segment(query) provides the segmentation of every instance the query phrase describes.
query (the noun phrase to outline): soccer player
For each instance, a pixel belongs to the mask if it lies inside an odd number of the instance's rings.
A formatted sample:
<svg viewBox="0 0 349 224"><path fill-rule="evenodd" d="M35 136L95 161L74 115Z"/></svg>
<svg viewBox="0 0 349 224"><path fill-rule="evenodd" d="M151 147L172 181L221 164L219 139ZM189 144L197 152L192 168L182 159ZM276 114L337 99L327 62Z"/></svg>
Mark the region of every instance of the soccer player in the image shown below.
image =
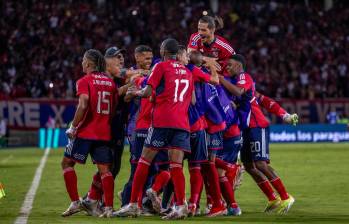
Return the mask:
<svg viewBox="0 0 349 224"><path fill-rule="evenodd" d="M235 85L220 77L220 81L225 88L234 95L243 97L251 103L251 109L249 127L243 130L243 146L241 154L241 158L246 170L252 177L269 200L265 212L271 212L275 210L280 214L287 213L295 200L286 190L280 178L269 164L269 128L269 123L263 114L256 100L255 88L253 80L249 74L245 72L246 64L244 57L241 55L234 55L228 60L227 69L229 76L237 77L237 84ZM276 196L272 187L273 186L278 193L280 197Z"/></svg>
<svg viewBox="0 0 349 224"><path fill-rule="evenodd" d="M205 73L194 64L193 62L202 64L198 60L200 61L201 53L197 51L191 51L189 57L193 59L188 65L189 58L186 50L184 46L180 46L177 58L183 64L192 72L195 91L195 105L191 104L189 108L189 114L190 130L191 134L190 138L191 148L191 154L188 156L190 179L191 196L189 200L189 216L193 216L197 213L199 198L203 183L203 179L201 173L201 165L208 162L208 155L205 128L206 130L207 126L204 114L205 109L204 96L202 93L204 83L219 84L218 74L215 65L212 61L208 61L206 65L210 68L212 75Z"/></svg>
<svg viewBox="0 0 349 224"><path fill-rule="evenodd" d="M179 46L177 41L170 37L161 43L160 53L163 58L163 62L158 63L153 69L145 88L139 91L134 91L134 94L143 97L148 97L152 94L152 90L155 90L155 95L152 119L152 128L149 129L147 138L136 171L132 188L130 203L116 212L116 216L135 216L139 215L140 209L137 203L142 192L144 184L147 178L149 170L149 166L159 150L168 150L170 165L170 171L175 193L176 201L176 209L163 219L179 219L187 216L188 210L185 198L185 180L182 167L184 151L190 152L190 140L188 112L189 105L191 101L193 88L192 75L190 71L183 65L176 60Z"/></svg>
<svg viewBox="0 0 349 224"><path fill-rule="evenodd" d="M192 34L187 45L188 51L196 50L202 53L204 57L203 56L203 61L206 62L210 60L216 63L216 67L223 73L226 62L226 60L232 55L236 53L227 40L220 36L215 34L215 31L224 27L223 21L220 17L204 16L199 19L198 26L198 32Z"/></svg>
<svg viewBox="0 0 349 224"><path fill-rule="evenodd" d="M125 99L126 102L131 101L131 110L128 128L128 133L131 137L130 142L130 151L131 155L130 159L131 167L131 171L129 179L125 185L123 191L121 192L122 206L126 205L129 203L133 180L139 158L141 157L144 142L147 136L148 130L151 126L151 117L153 105L150 98L142 98L136 97L131 94L126 94ZM151 189L147 191L147 193L153 201L157 200L157 194L164 185L166 185L170 178L170 174L167 170L166 163L168 159L163 154L168 155L164 152L160 152L161 156L166 159L159 165L162 171L157 175ZM152 50L149 46L141 45L136 47L135 52L136 66L132 67L135 69L140 68L144 70L150 70L153 57ZM131 80L132 84L139 88L144 88L146 85L149 77L146 73ZM151 168L151 171L147 182L150 183L154 174L158 173L154 163ZM160 211L160 207L159 203L156 203L155 209L158 213Z"/></svg>
<svg viewBox="0 0 349 224"><path fill-rule="evenodd" d="M223 148L223 130L225 129L224 112L216 88L212 86L208 86L206 89L206 95L212 95L212 97L207 97L209 106L206 115L206 119L208 126L207 131L209 156L210 162L202 166L205 180L205 183L210 182L205 185L209 193L208 198L212 198L212 209L209 201L208 206L209 211L208 216L215 216L225 214L226 210L221 202L221 193L219 185L219 179L215 164L215 153ZM236 52L234 50L230 45L227 40L220 36L215 34L215 31L223 27L223 21L220 17L202 16L198 23L198 32L191 35L189 42L187 46L189 52L195 50L196 50L202 53L204 62L212 61L216 66L220 74L225 74L225 65L228 58Z"/></svg>
<svg viewBox="0 0 349 224"><path fill-rule="evenodd" d="M82 201L82 205L84 210L90 215L94 216L98 216L102 213L98 201L102 200L102 193L103 195L101 179L99 172L95 172L97 173L94 175L92 183L86 197ZM107 49L105 58L106 62L106 72L110 77L114 77L115 81L119 81L120 70L122 69L122 62L120 59L119 52L123 52L114 47ZM113 139L112 142L112 146L113 161L111 167L111 171L113 175L114 179L119 171L121 163L121 158L122 152L120 144L117 144L118 140ZM123 135L124 131L121 131L122 123L117 123L121 120L113 118L112 130L114 129L112 137L120 140ZM130 85L129 83L118 88L118 93L119 97L118 101L120 102L127 90ZM118 115L120 115L120 107L117 111L119 112ZM126 111L122 110L121 113L126 113ZM133 77L138 75L135 73ZM121 134L116 131L119 130Z"/></svg>
<svg viewBox="0 0 349 224"><path fill-rule="evenodd" d="M110 124L112 117L114 108L116 107L118 94L117 89L112 79L105 74L106 64L103 55L97 50L91 49L85 52L82 63L83 71L86 75L77 81L77 94L79 101L71 126L66 132L71 142L67 147L61 164L62 166L66 188L72 202L69 207L62 215L68 216L80 211L81 205L78 193L77 184L77 177L74 168L75 162L85 164L88 154L90 154L94 163L97 164L98 171L101 179L101 183L104 194L104 201L105 205L104 212L101 216L110 217L112 214L114 190L114 181L110 169L110 165L112 161L112 153L109 144L111 137Z"/></svg>

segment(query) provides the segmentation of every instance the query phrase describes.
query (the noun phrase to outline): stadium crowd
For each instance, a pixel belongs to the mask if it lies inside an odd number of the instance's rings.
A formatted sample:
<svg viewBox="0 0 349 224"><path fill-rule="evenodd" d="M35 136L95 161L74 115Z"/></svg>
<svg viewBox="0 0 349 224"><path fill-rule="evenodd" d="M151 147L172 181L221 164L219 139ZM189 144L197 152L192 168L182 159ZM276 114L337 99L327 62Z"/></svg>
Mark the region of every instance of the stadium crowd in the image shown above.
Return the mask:
<svg viewBox="0 0 349 224"><path fill-rule="evenodd" d="M75 81L82 75L80 62L83 51L92 47L103 50L115 44L127 50L126 64L131 65L131 55L136 45L147 44L157 50L159 42L168 35L172 35L182 43L188 42L188 35L197 29L197 20L202 14L203 10L209 10L209 1L124 1L107 2L104 6L82 1L59 2L33 1L6 1L0 3L1 12L0 49L0 99L26 97L37 98L41 97L60 98L73 98ZM306 98L349 97L348 87L349 45L349 8L340 6L346 2L337 2L331 10L324 12L321 3L312 3L307 7L301 2L271 2L221 1L218 14L224 18L225 27L217 32L230 41L236 51L245 55L249 65L248 69L259 84L256 88L265 94L278 98Z"/></svg>

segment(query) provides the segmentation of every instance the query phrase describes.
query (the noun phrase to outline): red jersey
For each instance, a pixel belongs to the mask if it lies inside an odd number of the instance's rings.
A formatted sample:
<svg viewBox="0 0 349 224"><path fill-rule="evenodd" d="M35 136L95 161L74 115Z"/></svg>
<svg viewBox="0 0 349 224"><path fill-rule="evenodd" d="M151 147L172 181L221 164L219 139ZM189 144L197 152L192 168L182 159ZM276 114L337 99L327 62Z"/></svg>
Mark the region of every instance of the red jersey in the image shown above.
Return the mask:
<svg viewBox="0 0 349 224"><path fill-rule="evenodd" d="M224 68L226 64L226 60L232 55L236 53L227 40L222 37L218 35L215 35L214 40L211 44L207 45L202 43L200 34L198 32L191 35L187 48L195 49L196 50L200 51L203 55L204 56L218 58L218 63Z"/></svg>
<svg viewBox="0 0 349 224"><path fill-rule="evenodd" d="M151 73L147 84L151 86L155 92L154 107L152 117L152 127L183 129L188 131L190 130L188 114L188 109L191 102L193 87L192 73L186 67L175 60L167 60L167 61L156 64Z"/></svg>
<svg viewBox="0 0 349 224"><path fill-rule="evenodd" d="M111 140L111 121L114 110L117 104L117 100L118 96L117 88L113 80L107 76L103 73L94 72L86 75L77 81L76 87L77 91L77 96L80 96L81 94L85 94L89 96L88 108L84 116L83 120L79 123L77 133L77 137L86 139L99 140L103 140L107 141Z"/></svg>
<svg viewBox="0 0 349 224"><path fill-rule="evenodd" d="M268 121L265 117L256 99L255 94L255 85L253 80L251 76L247 73L241 73L237 78L237 86L244 89L246 93L250 96L251 110L250 120L249 127L252 128L258 127L263 128L265 128L269 126L269 122Z"/></svg>
<svg viewBox="0 0 349 224"><path fill-rule="evenodd" d="M149 129L150 125L151 127L152 113L153 103L151 102L151 98L142 98L141 101L138 113L138 117L137 117L135 130ZM135 83L139 88L143 88L145 86L141 85L148 80L147 79L146 77L140 77L135 79ZM152 94L152 99L154 96L154 94Z"/></svg>

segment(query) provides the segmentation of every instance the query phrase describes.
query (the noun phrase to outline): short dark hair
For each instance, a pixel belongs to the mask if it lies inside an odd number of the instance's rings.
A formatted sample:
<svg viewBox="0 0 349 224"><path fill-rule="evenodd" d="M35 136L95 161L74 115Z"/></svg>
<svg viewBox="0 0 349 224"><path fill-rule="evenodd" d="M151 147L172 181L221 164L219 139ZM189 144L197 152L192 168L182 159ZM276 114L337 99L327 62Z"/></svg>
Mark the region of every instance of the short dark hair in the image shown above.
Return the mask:
<svg viewBox="0 0 349 224"><path fill-rule="evenodd" d="M150 46L146 45L139 45L135 48L134 52L136 53L151 52L152 52L152 48Z"/></svg>
<svg viewBox="0 0 349 224"><path fill-rule="evenodd" d="M101 52L95 49L90 49L85 52L85 54L86 58L92 62L93 62L96 67L95 68L97 72L105 72L106 68L106 62L104 57Z"/></svg>
<svg viewBox="0 0 349 224"><path fill-rule="evenodd" d="M244 70L246 70L247 66L245 57L243 55L239 54L235 54L230 57L230 58L241 63L243 67Z"/></svg>
<svg viewBox="0 0 349 224"><path fill-rule="evenodd" d="M163 45L165 51L166 51L170 54L174 55L178 53L179 49L179 45L178 41L172 38L168 38L166 39L162 42L162 46Z"/></svg>

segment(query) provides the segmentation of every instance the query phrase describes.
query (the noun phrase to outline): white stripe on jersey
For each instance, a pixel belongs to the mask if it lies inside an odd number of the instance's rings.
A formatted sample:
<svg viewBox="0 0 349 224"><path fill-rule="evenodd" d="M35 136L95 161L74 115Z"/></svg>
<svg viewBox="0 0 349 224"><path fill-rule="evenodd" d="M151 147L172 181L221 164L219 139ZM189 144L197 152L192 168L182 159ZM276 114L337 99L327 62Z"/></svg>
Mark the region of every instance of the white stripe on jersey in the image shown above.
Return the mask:
<svg viewBox="0 0 349 224"><path fill-rule="evenodd" d="M262 148L261 146L262 152L262 157L266 157L266 138L265 129L263 128L261 129L262 133L262 139L261 137L262 144Z"/></svg>
<svg viewBox="0 0 349 224"><path fill-rule="evenodd" d="M227 50L231 53L235 52L234 51L233 49L229 44L225 43L222 41L218 39L216 39L216 43L221 46Z"/></svg>
<svg viewBox="0 0 349 224"><path fill-rule="evenodd" d="M216 42L221 45L224 46L225 46L225 48L229 51L231 51L231 53L234 52L233 48L227 43L226 43L219 39L216 39Z"/></svg>
<svg viewBox="0 0 349 224"><path fill-rule="evenodd" d="M201 34L197 34L193 37L192 41L196 41L195 42L199 40L201 36L199 35Z"/></svg>
<svg viewBox="0 0 349 224"><path fill-rule="evenodd" d="M223 47L231 53L235 52L234 51L232 47L228 44L218 39L216 39L216 43Z"/></svg>

